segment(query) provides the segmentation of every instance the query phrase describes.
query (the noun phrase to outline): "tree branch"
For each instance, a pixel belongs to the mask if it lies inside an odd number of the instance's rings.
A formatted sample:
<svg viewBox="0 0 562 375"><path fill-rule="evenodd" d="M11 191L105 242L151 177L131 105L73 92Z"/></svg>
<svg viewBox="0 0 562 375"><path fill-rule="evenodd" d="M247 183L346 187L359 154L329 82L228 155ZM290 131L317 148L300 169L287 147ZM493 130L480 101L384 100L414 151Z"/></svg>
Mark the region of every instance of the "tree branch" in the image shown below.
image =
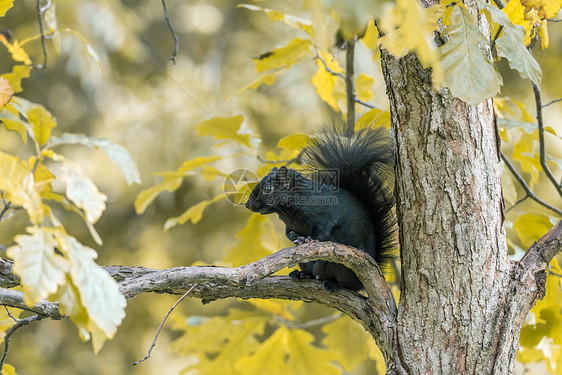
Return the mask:
<svg viewBox="0 0 562 375"><path fill-rule="evenodd" d="M351 39L346 41L345 45L346 51L346 63L345 76L346 90L347 112L347 116L348 136L350 137L354 134L355 118L355 111L356 97L355 93L354 70L354 61L355 43L355 39Z"/></svg>
<svg viewBox="0 0 562 375"><path fill-rule="evenodd" d="M533 83L533 89L535 98L537 117L540 151L540 163L547 176L550 180L557 190L560 196L562 197L562 186L558 182L556 178L546 163L545 141L544 138L544 127L542 115L542 110L541 95L539 86Z"/></svg>
<svg viewBox="0 0 562 375"><path fill-rule="evenodd" d="M183 295L194 284L198 284L188 296L202 299L204 304L215 300L234 297L244 299L256 298L298 300L317 303L340 310L361 324L376 340L386 359L394 357L396 306L392 293L375 261L365 252L351 247L330 242L315 242L284 249L253 263L235 268L209 266L195 267L178 267L170 269L158 270L139 267L116 266L104 267L119 282L122 293L129 299L141 293L149 292ZM314 280L293 281L287 276L268 276L284 268L294 266L302 262L311 260L325 260L340 263L353 270L364 285L367 296L345 289L335 293L326 292L321 282ZM44 301L30 308L24 304L23 293L0 288L0 304L26 309L48 317L60 319L56 303ZM14 285L19 279L11 274L11 262L4 260L0 260L0 286Z"/></svg>
<svg viewBox="0 0 562 375"><path fill-rule="evenodd" d="M171 21L169 17L165 0L162 0L162 5L166 22L174 40L174 50L171 55L169 59L175 64L173 65L177 65L176 57L179 49L179 39L172 25Z"/></svg>
<svg viewBox="0 0 562 375"><path fill-rule="evenodd" d="M534 273L545 270L552 259L558 252L562 251L562 221L560 221L555 225L549 231L531 246L519 262L522 268L527 272Z"/></svg>

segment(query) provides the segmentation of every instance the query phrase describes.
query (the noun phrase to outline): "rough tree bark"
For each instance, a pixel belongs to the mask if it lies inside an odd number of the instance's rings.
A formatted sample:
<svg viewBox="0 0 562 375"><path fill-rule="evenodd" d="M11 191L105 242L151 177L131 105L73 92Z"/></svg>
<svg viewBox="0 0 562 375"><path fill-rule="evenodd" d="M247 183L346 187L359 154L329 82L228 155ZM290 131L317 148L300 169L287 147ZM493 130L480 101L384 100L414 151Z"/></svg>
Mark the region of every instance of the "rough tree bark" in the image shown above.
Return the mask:
<svg viewBox="0 0 562 375"><path fill-rule="evenodd" d="M542 291L531 274L522 279L525 267L509 260L503 224L503 203L500 174L500 141L491 99L473 107L453 97L446 88L437 92L432 89L430 71L423 69L413 53L398 60L383 51L382 62L390 102L396 154L396 189L402 264L401 297L398 309L396 337L398 355L408 374L507 374L512 372L523 319ZM484 35L490 35L485 17L481 16L479 24ZM521 290L522 281L529 290Z"/></svg>

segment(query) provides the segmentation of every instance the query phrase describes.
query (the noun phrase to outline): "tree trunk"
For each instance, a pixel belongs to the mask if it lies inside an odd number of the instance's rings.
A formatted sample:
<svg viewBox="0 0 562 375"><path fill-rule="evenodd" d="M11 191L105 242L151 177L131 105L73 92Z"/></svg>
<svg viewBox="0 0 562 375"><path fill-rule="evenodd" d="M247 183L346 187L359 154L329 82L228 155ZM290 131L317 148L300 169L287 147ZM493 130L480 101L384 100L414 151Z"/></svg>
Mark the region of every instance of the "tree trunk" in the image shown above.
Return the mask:
<svg viewBox="0 0 562 375"><path fill-rule="evenodd" d="M447 89L434 91L431 86L431 72L422 68L414 54L397 60L383 51L382 63L390 101L396 154L396 188L402 263L401 295L398 310L396 333L397 355L409 374L506 374L512 372L521 324L530 307L519 295L513 286L514 268L509 260L503 223L503 205L500 163L500 141L491 98L478 106L471 106L451 96Z"/></svg>

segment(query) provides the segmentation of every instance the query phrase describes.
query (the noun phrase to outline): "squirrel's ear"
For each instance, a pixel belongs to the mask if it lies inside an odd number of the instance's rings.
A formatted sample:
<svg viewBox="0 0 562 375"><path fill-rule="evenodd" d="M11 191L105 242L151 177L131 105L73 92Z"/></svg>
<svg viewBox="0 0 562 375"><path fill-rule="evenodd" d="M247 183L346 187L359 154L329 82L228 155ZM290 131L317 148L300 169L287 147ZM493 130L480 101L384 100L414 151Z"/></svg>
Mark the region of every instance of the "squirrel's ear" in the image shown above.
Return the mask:
<svg viewBox="0 0 562 375"><path fill-rule="evenodd" d="M271 172L276 172L279 170L277 169L279 168L275 167L273 168L272 168Z"/></svg>
<svg viewBox="0 0 562 375"><path fill-rule="evenodd" d="M289 169L288 169L284 166L282 166L279 170L277 175L277 179L282 183L285 188L289 188L291 183L291 175Z"/></svg>

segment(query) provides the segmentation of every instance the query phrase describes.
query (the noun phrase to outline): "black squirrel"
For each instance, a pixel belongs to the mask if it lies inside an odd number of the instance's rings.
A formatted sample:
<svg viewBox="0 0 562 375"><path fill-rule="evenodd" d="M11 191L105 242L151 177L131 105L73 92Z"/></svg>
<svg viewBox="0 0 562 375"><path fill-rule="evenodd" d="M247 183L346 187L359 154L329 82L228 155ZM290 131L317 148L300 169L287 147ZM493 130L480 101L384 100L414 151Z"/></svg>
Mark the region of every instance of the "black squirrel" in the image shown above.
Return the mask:
<svg viewBox="0 0 562 375"><path fill-rule="evenodd" d="M396 218L393 210L394 202L392 191L384 184L392 175L393 157L387 130L383 128L366 128L349 137L338 125L323 130L303 152L308 168L307 176L287 167L275 168L258 183L251 193L245 206L252 211L262 214L276 213L285 224L287 237L296 244L312 241L331 241L355 247L369 253L383 270L395 256L396 238ZM351 270L340 264L324 261L312 261L300 264L301 271L293 271L290 275L293 280L312 277L323 281L325 290L332 292L344 287L354 290L361 290L364 286Z"/></svg>

